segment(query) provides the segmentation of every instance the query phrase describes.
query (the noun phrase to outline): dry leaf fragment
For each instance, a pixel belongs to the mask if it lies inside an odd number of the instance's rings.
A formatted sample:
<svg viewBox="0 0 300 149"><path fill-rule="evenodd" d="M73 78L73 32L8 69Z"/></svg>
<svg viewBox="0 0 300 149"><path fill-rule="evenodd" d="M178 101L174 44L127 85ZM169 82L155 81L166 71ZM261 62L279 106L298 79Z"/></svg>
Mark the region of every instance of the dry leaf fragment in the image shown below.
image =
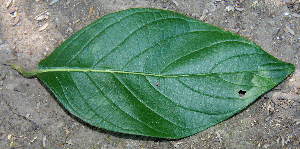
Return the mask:
<svg viewBox="0 0 300 149"><path fill-rule="evenodd" d="M77 24L77 23L81 21L79 18L78 20L76 20L73 24L73 26Z"/></svg>
<svg viewBox="0 0 300 149"><path fill-rule="evenodd" d="M53 5L55 3L59 1L60 0L52 0L49 4L49 5Z"/></svg>
<svg viewBox="0 0 300 149"><path fill-rule="evenodd" d="M176 0L172 0L173 3L177 6L178 6L178 2L177 4Z"/></svg>
<svg viewBox="0 0 300 149"><path fill-rule="evenodd" d="M293 35L295 34L293 30L288 26L286 26L287 31Z"/></svg>
<svg viewBox="0 0 300 149"><path fill-rule="evenodd" d="M65 130L67 135L70 134L70 131L66 129L67 130Z"/></svg>
<svg viewBox="0 0 300 149"><path fill-rule="evenodd" d="M44 136L42 141L44 149L46 146L46 136Z"/></svg>
<svg viewBox="0 0 300 149"><path fill-rule="evenodd" d="M12 17L14 18L11 22L12 27L13 26L17 24L19 22L20 18L17 14L16 17Z"/></svg>
<svg viewBox="0 0 300 149"><path fill-rule="evenodd" d="M291 15L298 18L300 17L300 14L299 14L292 12Z"/></svg>
<svg viewBox="0 0 300 149"><path fill-rule="evenodd" d="M12 1L13 0L8 0L6 4L6 8L8 8Z"/></svg>
<svg viewBox="0 0 300 149"><path fill-rule="evenodd" d="M244 11L246 9L244 8L236 8L238 7L234 8L238 11Z"/></svg>
<svg viewBox="0 0 300 149"><path fill-rule="evenodd" d="M46 24L45 24L38 29L40 31L42 31L47 28L48 24L47 22Z"/></svg>
<svg viewBox="0 0 300 149"><path fill-rule="evenodd" d="M88 18L91 18L93 14L93 5L91 5Z"/></svg>
<svg viewBox="0 0 300 149"><path fill-rule="evenodd" d="M57 142L58 147L59 146L64 145Z"/></svg>
<svg viewBox="0 0 300 149"><path fill-rule="evenodd" d="M12 5L12 6L16 6L15 5L16 0L11 1L13 2Z"/></svg>
<svg viewBox="0 0 300 149"><path fill-rule="evenodd" d="M46 15L42 15L40 16L39 16L35 19L38 21L50 18Z"/></svg>
<svg viewBox="0 0 300 149"><path fill-rule="evenodd" d="M47 10L45 11L44 11L37 15L34 19L36 19L40 16L45 14L48 15L47 12L48 14Z"/></svg>
<svg viewBox="0 0 300 149"><path fill-rule="evenodd" d="M36 136L29 142L33 143L37 138L37 136Z"/></svg>
<svg viewBox="0 0 300 149"><path fill-rule="evenodd" d="M16 144L12 141L11 140L10 147L10 148Z"/></svg>

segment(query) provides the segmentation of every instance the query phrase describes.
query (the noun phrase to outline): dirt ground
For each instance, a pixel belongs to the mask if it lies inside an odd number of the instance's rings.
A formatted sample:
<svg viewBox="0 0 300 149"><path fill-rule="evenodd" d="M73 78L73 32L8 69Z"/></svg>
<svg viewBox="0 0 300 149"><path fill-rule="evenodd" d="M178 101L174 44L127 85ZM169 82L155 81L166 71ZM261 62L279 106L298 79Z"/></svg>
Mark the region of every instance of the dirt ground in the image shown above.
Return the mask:
<svg viewBox="0 0 300 149"><path fill-rule="evenodd" d="M43 59L72 34L97 19L107 14L133 7L147 7L172 10L238 34L253 41L270 54L285 62L293 63L296 67L295 72L272 90L262 96L255 102L244 110L231 118L206 130L186 138L175 140L169 140L121 134L92 127L75 118L63 110L50 91L36 78L25 78L6 65L0 65L0 148L300 148L300 65L299 61L300 53L300 1L285 0L231 0L227 1L217 0L103 0L61 0L49 6L50 0L0 0L0 62L12 62L21 65L30 71L36 69L39 61Z"/></svg>

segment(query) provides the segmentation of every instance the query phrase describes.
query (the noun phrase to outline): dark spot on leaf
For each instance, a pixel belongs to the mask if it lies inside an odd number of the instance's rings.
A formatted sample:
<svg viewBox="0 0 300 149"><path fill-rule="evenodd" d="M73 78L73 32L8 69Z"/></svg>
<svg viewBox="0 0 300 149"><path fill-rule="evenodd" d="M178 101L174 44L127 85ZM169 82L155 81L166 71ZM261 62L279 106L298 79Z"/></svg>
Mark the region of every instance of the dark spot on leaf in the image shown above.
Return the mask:
<svg viewBox="0 0 300 149"><path fill-rule="evenodd" d="M244 97L246 93L246 91L240 90L238 93L240 98Z"/></svg>
<svg viewBox="0 0 300 149"><path fill-rule="evenodd" d="M158 83L156 83L156 86L160 87L160 84Z"/></svg>

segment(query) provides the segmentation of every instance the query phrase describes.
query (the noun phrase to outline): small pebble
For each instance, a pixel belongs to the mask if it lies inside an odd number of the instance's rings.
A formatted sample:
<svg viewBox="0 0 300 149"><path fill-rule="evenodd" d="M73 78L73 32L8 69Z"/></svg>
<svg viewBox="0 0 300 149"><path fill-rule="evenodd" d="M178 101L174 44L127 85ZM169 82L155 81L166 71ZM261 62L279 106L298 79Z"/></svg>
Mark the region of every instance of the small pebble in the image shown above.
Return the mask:
<svg viewBox="0 0 300 149"><path fill-rule="evenodd" d="M15 7L11 7L7 9L9 13L11 13L15 12Z"/></svg>
<svg viewBox="0 0 300 149"><path fill-rule="evenodd" d="M7 137L9 141L10 140L12 139L12 135L10 134L9 133Z"/></svg>
<svg viewBox="0 0 300 149"><path fill-rule="evenodd" d="M225 11L233 11L234 9L234 7L230 5L228 7L227 5L225 9L227 10Z"/></svg>
<svg viewBox="0 0 300 149"><path fill-rule="evenodd" d="M204 21L206 17L206 15L205 14L201 15L201 16L199 20Z"/></svg>
<svg viewBox="0 0 300 149"><path fill-rule="evenodd" d="M27 113L25 117L28 119L30 117L30 113L28 113L28 115Z"/></svg>
<svg viewBox="0 0 300 149"><path fill-rule="evenodd" d="M263 144L263 148L267 148L271 146L269 144L265 144L264 146Z"/></svg>
<svg viewBox="0 0 300 149"><path fill-rule="evenodd" d="M47 52L43 52L43 55L46 56L47 56Z"/></svg>
<svg viewBox="0 0 300 149"><path fill-rule="evenodd" d="M0 38L0 44L4 43L3 42Z"/></svg>
<svg viewBox="0 0 300 149"><path fill-rule="evenodd" d="M9 15L13 18L14 18L18 16L17 13L18 12L14 12Z"/></svg>
<svg viewBox="0 0 300 149"><path fill-rule="evenodd" d="M73 33L73 29L69 27L68 29L67 27L67 32L72 33Z"/></svg>

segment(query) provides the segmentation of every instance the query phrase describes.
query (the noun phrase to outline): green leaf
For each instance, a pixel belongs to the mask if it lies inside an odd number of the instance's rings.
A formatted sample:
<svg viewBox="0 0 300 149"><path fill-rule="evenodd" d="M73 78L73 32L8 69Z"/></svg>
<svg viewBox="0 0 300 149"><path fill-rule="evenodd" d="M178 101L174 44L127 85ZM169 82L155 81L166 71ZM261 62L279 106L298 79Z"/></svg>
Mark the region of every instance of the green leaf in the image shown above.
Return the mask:
<svg viewBox="0 0 300 149"><path fill-rule="evenodd" d="M117 132L163 138L180 138L192 135L218 123L230 117L244 108L264 93L279 83L296 68L291 64L282 62L267 53L250 41L239 36L202 22L171 11L145 8L136 8L122 11L105 16L96 21L77 32L64 42L50 55L39 63L37 76L47 85L66 109L76 116L92 125Z"/></svg>

